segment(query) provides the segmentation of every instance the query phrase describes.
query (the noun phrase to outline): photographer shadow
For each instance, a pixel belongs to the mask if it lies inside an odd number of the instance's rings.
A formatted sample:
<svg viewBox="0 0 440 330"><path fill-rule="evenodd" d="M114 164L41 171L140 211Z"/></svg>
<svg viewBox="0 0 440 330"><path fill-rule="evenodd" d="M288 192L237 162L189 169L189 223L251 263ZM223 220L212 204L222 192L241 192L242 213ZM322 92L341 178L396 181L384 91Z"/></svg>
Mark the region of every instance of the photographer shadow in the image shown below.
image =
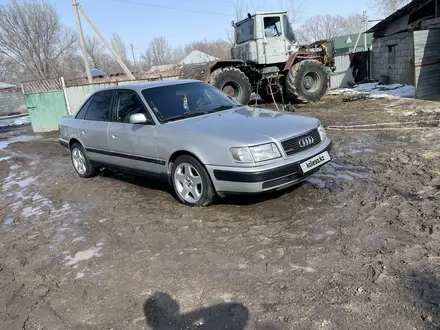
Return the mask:
<svg viewBox="0 0 440 330"><path fill-rule="evenodd" d="M247 324L249 316L248 310L245 306L235 303L223 303L182 314L178 302L173 299L168 293L159 292L154 294L145 301L143 308L147 325L153 330L200 330L204 329L217 330L244 330Z"/></svg>

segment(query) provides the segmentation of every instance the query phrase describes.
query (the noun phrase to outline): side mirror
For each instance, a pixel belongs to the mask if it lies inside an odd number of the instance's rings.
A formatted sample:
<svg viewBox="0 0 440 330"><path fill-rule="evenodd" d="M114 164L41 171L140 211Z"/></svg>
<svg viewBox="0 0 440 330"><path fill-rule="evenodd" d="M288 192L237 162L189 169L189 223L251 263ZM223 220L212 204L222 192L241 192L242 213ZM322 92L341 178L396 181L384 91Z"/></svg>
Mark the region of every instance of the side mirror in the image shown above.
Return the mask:
<svg viewBox="0 0 440 330"><path fill-rule="evenodd" d="M148 121L148 120L145 115L146 114L140 113L136 113L138 114L132 114L130 117L130 123L135 124L147 123Z"/></svg>

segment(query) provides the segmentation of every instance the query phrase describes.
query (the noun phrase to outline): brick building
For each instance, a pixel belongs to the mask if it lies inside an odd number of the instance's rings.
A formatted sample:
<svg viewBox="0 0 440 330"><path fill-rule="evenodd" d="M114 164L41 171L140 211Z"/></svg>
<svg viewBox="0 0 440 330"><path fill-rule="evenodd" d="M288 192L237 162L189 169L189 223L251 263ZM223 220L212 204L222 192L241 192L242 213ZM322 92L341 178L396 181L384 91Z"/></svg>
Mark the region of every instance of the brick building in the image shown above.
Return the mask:
<svg viewBox="0 0 440 330"><path fill-rule="evenodd" d="M23 94L21 88L14 85L9 84L0 82L0 116L5 116L15 114L26 113L27 111Z"/></svg>
<svg viewBox="0 0 440 330"><path fill-rule="evenodd" d="M389 83L397 83L408 84L416 86L416 98L428 98L432 95L440 94L440 0L414 0L407 5L397 11L368 30L367 33L373 33L372 54L372 78L379 80L384 76L389 78Z"/></svg>

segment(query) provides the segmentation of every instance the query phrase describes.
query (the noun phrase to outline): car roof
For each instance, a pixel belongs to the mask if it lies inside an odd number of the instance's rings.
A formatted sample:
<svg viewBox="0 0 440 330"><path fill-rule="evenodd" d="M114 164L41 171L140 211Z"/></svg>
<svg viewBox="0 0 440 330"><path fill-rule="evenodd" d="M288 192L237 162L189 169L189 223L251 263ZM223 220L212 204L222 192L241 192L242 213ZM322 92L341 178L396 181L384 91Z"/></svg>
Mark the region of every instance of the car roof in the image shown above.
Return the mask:
<svg viewBox="0 0 440 330"><path fill-rule="evenodd" d="M99 89L94 93L101 91L116 89L129 89L140 92L141 91L145 89L174 85L176 85L186 83L194 83L198 82L198 83L202 82L201 80L185 79L176 79L174 80L149 81L143 82L133 83L121 84L114 86Z"/></svg>

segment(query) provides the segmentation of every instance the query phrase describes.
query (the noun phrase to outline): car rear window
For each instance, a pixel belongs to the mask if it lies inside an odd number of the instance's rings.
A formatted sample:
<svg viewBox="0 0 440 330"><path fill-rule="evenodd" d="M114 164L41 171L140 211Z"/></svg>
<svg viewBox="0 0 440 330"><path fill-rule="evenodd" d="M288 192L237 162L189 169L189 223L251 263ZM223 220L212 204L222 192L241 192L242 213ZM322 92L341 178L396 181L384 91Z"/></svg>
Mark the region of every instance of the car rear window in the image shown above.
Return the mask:
<svg viewBox="0 0 440 330"><path fill-rule="evenodd" d="M98 121L109 121L110 115L110 110L113 92L113 90L104 91L98 92L94 95L88 108L87 112L85 116L85 120Z"/></svg>

